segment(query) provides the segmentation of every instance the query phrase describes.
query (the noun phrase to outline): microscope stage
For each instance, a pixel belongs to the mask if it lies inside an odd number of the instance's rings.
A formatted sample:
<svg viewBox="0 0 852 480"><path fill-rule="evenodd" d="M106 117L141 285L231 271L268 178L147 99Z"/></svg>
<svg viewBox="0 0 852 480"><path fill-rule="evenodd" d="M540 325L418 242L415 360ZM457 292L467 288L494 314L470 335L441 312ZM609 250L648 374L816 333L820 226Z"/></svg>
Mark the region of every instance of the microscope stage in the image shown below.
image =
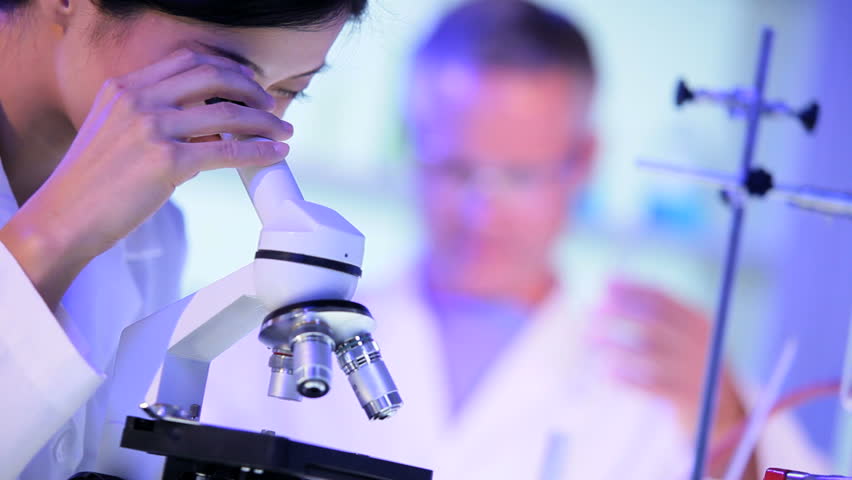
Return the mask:
<svg viewBox="0 0 852 480"><path fill-rule="evenodd" d="M208 478L212 480L245 479L306 480L431 480L431 471L348 452L344 452L299 442L270 434L249 432L213 426L128 417L120 446L166 457L163 480L179 480L187 478Z"/></svg>

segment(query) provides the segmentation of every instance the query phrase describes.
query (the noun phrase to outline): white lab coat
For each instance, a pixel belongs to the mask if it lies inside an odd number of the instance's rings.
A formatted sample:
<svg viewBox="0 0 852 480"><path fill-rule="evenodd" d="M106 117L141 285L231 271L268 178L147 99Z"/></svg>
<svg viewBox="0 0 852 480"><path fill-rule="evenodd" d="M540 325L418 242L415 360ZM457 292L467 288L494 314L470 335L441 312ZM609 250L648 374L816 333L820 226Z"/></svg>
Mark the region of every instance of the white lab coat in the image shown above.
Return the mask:
<svg viewBox="0 0 852 480"><path fill-rule="evenodd" d="M382 422L368 422L338 368L331 392L324 398L293 403L266 397L267 352L253 336L245 339L214 362L202 411L203 421L250 430L269 429L298 440L433 469L437 480L564 479L598 480L627 477L636 480L680 479L690 470L692 454L691 443L677 427L671 407L664 402L621 386L606 376L584 336L583 306L594 290L558 289L540 308L516 340L502 352L455 419L451 416L447 374L438 337L438 325L414 279L419 275L409 275L379 293L361 297L379 323L375 334L406 405L393 418ZM760 454L761 463L823 471L823 460L808 447L792 419L782 417L771 424Z"/></svg>
<svg viewBox="0 0 852 480"><path fill-rule="evenodd" d="M92 261L74 281L57 312L50 312L8 249L0 242L0 380L3 386L0 409L3 413L3 431L0 437L0 480L64 480L78 471L86 471L93 454L103 416L103 406L99 388L108 380L104 375L113 360L121 331L132 322L177 299L180 275L185 255L184 227L180 211L170 202L125 239ZM0 226L4 225L18 209L4 172L0 167Z"/></svg>

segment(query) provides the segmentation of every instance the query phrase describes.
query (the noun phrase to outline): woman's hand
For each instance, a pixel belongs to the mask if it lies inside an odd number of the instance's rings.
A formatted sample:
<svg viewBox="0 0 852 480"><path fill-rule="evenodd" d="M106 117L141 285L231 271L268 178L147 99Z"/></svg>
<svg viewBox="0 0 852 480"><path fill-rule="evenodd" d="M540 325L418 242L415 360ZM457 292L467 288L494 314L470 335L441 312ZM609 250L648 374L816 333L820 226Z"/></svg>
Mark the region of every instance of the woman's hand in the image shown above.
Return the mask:
<svg viewBox="0 0 852 480"><path fill-rule="evenodd" d="M267 110L274 109L274 99L253 80L251 71L231 60L181 49L166 58L143 69L105 82L68 152L48 179L0 232L0 239L16 258L49 306L54 307L79 271L93 258L106 250L137 227L164 204L177 186L204 170L229 167L269 165L282 160L288 152L288 145L280 142L292 136L292 127ZM277 142L243 142L232 140L193 142L187 140L224 133L267 137ZM225 102L205 106L204 99L218 97L243 102L247 107Z"/></svg>

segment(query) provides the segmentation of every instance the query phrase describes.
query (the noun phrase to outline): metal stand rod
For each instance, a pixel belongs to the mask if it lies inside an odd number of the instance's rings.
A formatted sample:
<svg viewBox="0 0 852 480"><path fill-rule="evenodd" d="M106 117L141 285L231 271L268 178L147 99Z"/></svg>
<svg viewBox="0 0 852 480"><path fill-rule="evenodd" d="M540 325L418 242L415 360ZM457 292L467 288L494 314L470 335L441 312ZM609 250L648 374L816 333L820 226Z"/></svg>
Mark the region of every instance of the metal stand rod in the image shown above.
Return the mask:
<svg viewBox="0 0 852 480"><path fill-rule="evenodd" d="M744 203L734 203L726 253L721 290L719 296L715 320L705 373L701 407L697 431L695 454L691 480L702 480L703 476L708 445L711 434L716 407L719 378L730 300L734 284L744 211ZM772 43L773 33L771 29L763 28L758 64L755 80L753 101L749 106L747 120L747 130L742 160L741 179L745 179L750 171L757 136L757 132L763 105L764 89Z"/></svg>

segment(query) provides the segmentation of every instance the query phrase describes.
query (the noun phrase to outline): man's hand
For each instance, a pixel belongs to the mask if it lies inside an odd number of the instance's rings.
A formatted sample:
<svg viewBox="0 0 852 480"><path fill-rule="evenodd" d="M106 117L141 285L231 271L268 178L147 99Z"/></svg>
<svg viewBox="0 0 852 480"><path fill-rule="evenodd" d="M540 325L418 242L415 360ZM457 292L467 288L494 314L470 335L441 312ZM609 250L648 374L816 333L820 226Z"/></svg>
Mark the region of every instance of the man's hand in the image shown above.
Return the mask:
<svg viewBox="0 0 852 480"><path fill-rule="evenodd" d="M676 408L680 425L690 439L695 437L703 385L705 365L711 331L709 321L701 311L682 302L659 290L623 281L615 281L610 284L605 300L597 313L593 328L593 337L605 351L613 377L631 387L667 400ZM741 423L745 418L745 412L728 369L723 369L719 387L719 399L713 432L713 439L720 438L725 432Z"/></svg>

